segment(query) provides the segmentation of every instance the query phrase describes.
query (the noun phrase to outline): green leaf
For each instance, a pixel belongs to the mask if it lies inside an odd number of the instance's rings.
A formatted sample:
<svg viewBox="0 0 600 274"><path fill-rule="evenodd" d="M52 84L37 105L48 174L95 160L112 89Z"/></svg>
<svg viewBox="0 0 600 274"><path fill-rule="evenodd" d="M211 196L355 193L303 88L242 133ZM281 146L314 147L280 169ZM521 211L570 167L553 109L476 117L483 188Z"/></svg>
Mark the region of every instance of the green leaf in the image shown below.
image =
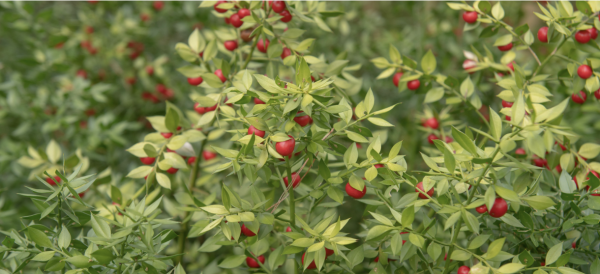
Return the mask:
<svg viewBox="0 0 600 274"><path fill-rule="evenodd" d="M421 61L421 66L425 74L431 74L436 68L436 60L434 55L430 49L423 57Z"/></svg>
<svg viewBox="0 0 600 274"><path fill-rule="evenodd" d="M369 117L367 120L375 125L383 127L393 127L394 125L390 123L383 119L375 117Z"/></svg>
<svg viewBox="0 0 600 274"><path fill-rule="evenodd" d="M45 233L39 230L32 227L28 227L27 230L29 235L34 242L38 245L42 247L53 248L53 244Z"/></svg>
<svg viewBox="0 0 600 274"><path fill-rule="evenodd" d="M537 210L544 210L556 204L550 197L544 196L533 196L529 197L525 197L521 200L525 200L529 205Z"/></svg>
<svg viewBox="0 0 600 274"><path fill-rule="evenodd" d="M42 261L42 262L50 260L53 256L54 258L55 251L45 251L47 252L42 252L38 254L30 260L35 261Z"/></svg>
<svg viewBox="0 0 600 274"><path fill-rule="evenodd" d="M361 245L360 245L350 252L347 257L348 259L349 264L351 267L352 268L357 265L363 262L364 260L364 247Z"/></svg>
<svg viewBox="0 0 600 274"><path fill-rule="evenodd" d="M600 152L600 145L593 143L586 143L581 146L578 152L578 154L585 158L592 159L596 157Z"/></svg>
<svg viewBox="0 0 600 274"><path fill-rule="evenodd" d="M405 208L402 213L402 220L401 222L403 227L411 227L413 222L415 218L414 206L410 206L406 208Z"/></svg>
<svg viewBox="0 0 600 274"><path fill-rule="evenodd" d="M49 143L46 148L46 154L51 163L55 163L60 159L62 152L60 147L56 141L52 139Z"/></svg>
<svg viewBox="0 0 600 274"><path fill-rule="evenodd" d="M476 147L472 140L465 134L458 130L454 127L452 127L452 135L453 137L460 145L463 148L474 156L478 155Z"/></svg>
<svg viewBox="0 0 600 274"><path fill-rule="evenodd" d="M497 185L496 184L495 189L497 194L501 197L505 199L510 201L517 202L519 201L519 197L517 193L516 193L512 190L501 187Z"/></svg>
<svg viewBox="0 0 600 274"><path fill-rule="evenodd" d="M492 7L492 15L494 18L498 20L502 20L503 19L505 14L501 4L502 3L498 2ZM494 46L496 46L495 44Z"/></svg>
<svg viewBox="0 0 600 274"><path fill-rule="evenodd" d="M545 262L548 266L555 262L556 262L561 255L563 250L563 243L561 242L549 249L548 253L547 253Z"/></svg>
<svg viewBox="0 0 600 274"><path fill-rule="evenodd" d="M483 234L485 235L480 235L478 236L469 243L468 248L469 249L476 249L482 246L490 237L490 235L487 235Z"/></svg>
<svg viewBox="0 0 600 274"><path fill-rule="evenodd" d="M367 234L367 238L366 239L367 241L377 237L386 232L394 228L392 227L380 225L377 225L369 230Z"/></svg>
<svg viewBox="0 0 600 274"><path fill-rule="evenodd" d="M496 141L500 140L502 136L502 122L500 117L490 106L489 110L490 114L490 132Z"/></svg>
<svg viewBox="0 0 600 274"><path fill-rule="evenodd" d="M241 265L246 259L246 255L232 255L234 256L229 256L226 258L220 263L219 262L219 267L229 269L235 268Z"/></svg>
<svg viewBox="0 0 600 274"><path fill-rule="evenodd" d="M393 226L393 224L391 220L384 216L373 212L369 212L376 220L385 225L389 226Z"/></svg>
<svg viewBox="0 0 600 274"><path fill-rule="evenodd" d="M91 254L93 258L97 260L100 264L105 265L109 264L110 262L116 258L116 256L115 256L110 248L106 248L102 249L99 249L95 251Z"/></svg>
<svg viewBox="0 0 600 274"><path fill-rule="evenodd" d="M503 246L505 242L506 238L501 238L494 241L489 245L486 255L486 259L491 259L498 255L502 249Z"/></svg>
<svg viewBox="0 0 600 274"><path fill-rule="evenodd" d="M411 233L409 235L409 241L414 245L420 248L422 248L425 242L425 239L421 236L417 234Z"/></svg>
<svg viewBox="0 0 600 274"><path fill-rule="evenodd" d="M460 91L463 96L463 97L467 98L471 96L473 94L474 90L474 86L470 77L468 77L461 83L460 87Z"/></svg>
<svg viewBox="0 0 600 274"><path fill-rule="evenodd" d="M430 103L435 102L443 98L444 94L444 89L440 87L435 87L437 88L433 88L428 91L425 97L424 103Z"/></svg>
<svg viewBox="0 0 600 274"><path fill-rule="evenodd" d="M527 266L522 264L516 263L509 263L500 267L498 270L500 273L509 274L515 273L526 267Z"/></svg>
<svg viewBox="0 0 600 274"><path fill-rule="evenodd" d="M167 109L165 119L165 125L169 130L171 132L176 132L178 127L180 118L177 112L177 111L170 107L167 107Z"/></svg>
<svg viewBox="0 0 600 274"><path fill-rule="evenodd" d="M58 239L58 246L62 248L68 248L71 242L71 236L67 228L63 225L61 229L61 232Z"/></svg>

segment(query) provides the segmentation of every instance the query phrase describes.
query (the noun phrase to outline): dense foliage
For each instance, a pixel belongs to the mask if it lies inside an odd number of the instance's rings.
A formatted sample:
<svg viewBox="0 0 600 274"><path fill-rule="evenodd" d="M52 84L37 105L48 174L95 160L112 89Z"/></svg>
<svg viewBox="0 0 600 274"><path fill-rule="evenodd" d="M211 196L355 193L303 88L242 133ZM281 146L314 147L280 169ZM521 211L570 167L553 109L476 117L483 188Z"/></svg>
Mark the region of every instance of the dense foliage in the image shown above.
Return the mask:
<svg viewBox="0 0 600 274"><path fill-rule="evenodd" d="M460 273L599 273L600 181L598 106L600 82L593 70L600 67L600 47L595 41L600 24L600 2L509 3L505 2L381 2L223 1L200 2L114 2L0 3L1 36L9 38L0 65L1 167L4 178L0 191L0 273L60 272L65 273Z"/></svg>

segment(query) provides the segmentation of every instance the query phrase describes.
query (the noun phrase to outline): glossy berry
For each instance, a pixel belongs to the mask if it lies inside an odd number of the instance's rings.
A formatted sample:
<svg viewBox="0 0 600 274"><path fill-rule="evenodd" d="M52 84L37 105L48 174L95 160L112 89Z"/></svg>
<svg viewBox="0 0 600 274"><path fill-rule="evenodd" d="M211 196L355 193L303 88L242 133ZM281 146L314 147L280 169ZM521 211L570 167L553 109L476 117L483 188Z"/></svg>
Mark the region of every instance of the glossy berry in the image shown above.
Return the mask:
<svg viewBox="0 0 600 274"><path fill-rule="evenodd" d="M238 28L242 26L244 22L241 19L238 14L233 14L229 19L230 24L235 27Z"/></svg>
<svg viewBox="0 0 600 274"><path fill-rule="evenodd" d="M398 87L400 80L403 74L402 72L397 72L393 77L393 82L396 87Z"/></svg>
<svg viewBox="0 0 600 274"><path fill-rule="evenodd" d="M149 165L153 163L154 163L155 159L155 157L143 157L139 159L141 160L140 161L145 165Z"/></svg>
<svg viewBox="0 0 600 274"><path fill-rule="evenodd" d="M575 249L576 247L576 242L574 242L576 241L572 242L572 248Z"/></svg>
<svg viewBox="0 0 600 274"><path fill-rule="evenodd" d="M214 74L224 83L227 79L226 78L223 74L222 70L220 69L216 69L218 70L215 70Z"/></svg>
<svg viewBox="0 0 600 274"><path fill-rule="evenodd" d="M588 43L590 40L591 39L590 32L586 30L579 30L575 35L575 39L578 43L583 44Z"/></svg>
<svg viewBox="0 0 600 274"><path fill-rule="evenodd" d="M87 72L84 70L78 70L76 74L76 76L80 77L84 79L87 79Z"/></svg>
<svg viewBox="0 0 600 274"><path fill-rule="evenodd" d="M477 62L476 62L472 60L465 60L462 65L464 70L469 70L475 68L477 66ZM471 74L475 72L469 72Z"/></svg>
<svg viewBox="0 0 600 274"><path fill-rule="evenodd" d="M164 2L162 1L154 1L153 3L153 7L156 11L160 11L163 7L164 6Z"/></svg>
<svg viewBox="0 0 600 274"><path fill-rule="evenodd" d="M502 106L505 108L510 108L512 107L514 103L513 102L509 102L502 100Z"/></svg>
<svg viewBox="0 0 600 274"><path fill-rule="evenodd" d="M512 42L508 44L503 46L498 46L498 48L499 50L505 52L503 51L508 51L512 49L513 45Z"/></svg>
<svg viewBox="0 0 600 274"><path fill-rule="evenodd" d="M598 89L598 90L594 92L594 95L596 99L600 100L600 89Z"/></svg>
<svg viewBox="0 0 600 274"><path fill-rule="evenodd" d="M453 138L449 136L446 136L445 141L446 143L450 143L453 142Z"/></svg>
<svg viewBox="0 0 600 274"><path fill-rule="evenodd" d="M525 156L526 154L526 153L525 149L521 148L517 148L519 149L516 149L515 154L519 156Z"/></svg>
<svg viewBox="0 0 600 274"><path fill-rule="evenodd" d="M298 116L293 119L296 123L297 123L302 127L304 127L312 122L312 121L311 117L307 115L302 115L304 116Z"/></svg>
<svg viewBox="0 0 600 274"><path fill-rule="evenodd" d="M254 98L254 103L257 104L265 104L265 102L264 102L258 98Z"/></svg>
<svg viewBox="0 0 600 274"><path fill-rule="evenodd" d="M206 151L203 151L202 155L204 160L207 161L208 161L217 157L217 154L213 152L205 150Z"/></svg>
<svg viewBox="0 0 600 274"><path fill-rule="evenodd" d="M540 265L541 266L545 266L545 262L541 262Z"/></svg>
<svg viewBox="0 0 600 274"><path fill-rule="evenodd" d="M287 23L291 21L293 17L291 14L288 10L285 10L279 14L283 17L280 20L285 23Z"/></svg>
<svg viewBox="0 0 600 274"><path fill-rule="evenodd" d="M462 266L458 268L457 274L469 274L470 270L471 269L467 266Z"/></svg>
<svg viewBox="0 0 600 274"><path fill-rule="evenodd" d="M57 182L60 183L62 179L58 176L54 176L54 177L54 180L52 178L49 177L45 178L46 182L51 185L53 186L57 184L56 183ZM54 182L55 179L56 181L55 183L55 181Z"/></svg>
<svg viewBox="0 0 600 274"><path fill-rule="evenodd" d="M533 159L534 165L538 167L545 167L547 164L547 160L539 158L535 158L537 159Z"/></svg>
<svg viewBox="0 0 600 274"><path fill-rule="evenodd" d="M286 5L284 1L273 1L271 5L272 8L275 13L280 13L284 11L286 7Z"/></svg>
<svg viewBox="0 0 600 274"><path fill-rule="evenodd" d="M512 71L516 70L514 68L513 62L512 62L508 64L507 63L507 67Z"/></svg>
<svg viewBox="0 0 600 274"><path fill-rule="evenodd" d="M258 129L251 125L248 130L248 135L250 135L254 133L255 135L261 137L262 139L265 135L265 131L262 131Z"/></svg>
<svg viewBox="0 0 600 274"><path fill-rule="evenodd" d="M292 231L291 227L288 226L285 231L286 232L292 232Z"/></svg>
<svg viewBox="0 0 600 274"><path fill-rule="evenodd" d="M316 264L315 264L314 260L308 265L307 269L314 269L316 268ZM302 256L301 260L303 265L304 265L304 258L306 254L305 252ZM275 2L277 2L276 0Z"/></svg>
<svg viewBox="0 0 600 274"><path fill-rule="evenodd" d="M419 198L424 199L430 199L418 190L416 189L414 191L419 193ZM416 187L417 188L424 192L425 190L423 184L423 182L419 182ZM434 193L434 189L433 187L426 192L430 197L432 197Z"/></svg>
<svg viewBox="0 0 600 274"><path fill-rule="evenodd" d="M430 134L427 138L427 139L430 144L434 144L434 140L436 140L440 138L438 137L434 134Z"/></svg>
<svg viewBox="0 0 600 274"><path fill-rule="evenodd" d="M200 77L192 78L187 78L188 83L193 86L197 86L201 84L203 82L203 78L199 76Z"/></svg>
<svg viewBox="0 0 600 274"><path fill-rule="evenodd" d="M593 73L593 72L590 66L586 65L582 65L577 69L577 73L581 79L587 79L591 77Z"/></svg>
<svg viewBox="0 0 600 274"><path fill-rule="evenodd" d="M334 254L335 252L333 250L326 248L325 247L326 257L328 257Z"/></svg>
<svg viewBox="0 0 600 274"><path fill-rule="evenodd" d="M166 171L166 172L170 174L174 174L179 170L177 169L172 167L170 168Z"/></svg>
<svg viewBox="0 0 600 274"><path fill-rule="evenodd" d="M245 236L249 237L256 236L256 233L255 233L249 229L243 224L241 228L241 234L242 232Z"/></svg>
<svg viewBox="0 0 600 274"><path fill-rule="evenodd" d="M507 213L508 206L506 202L503 198L499 197L497 197L489 213L490 216L495 218L499 218L505 215L506 211Z"/></svg>
<svg viewBox="0 0 600 274"><path fill-rule="evenodd" d="M126 79L127 84L132 85L134 85L136 81L136 78L132 77L130 77Z"/></svg>
<svg viewBox="0 0 600 274"><path fill-rule="evenodd" d="M579 94L579 95L576 93L572 94L571 99L572 97L572 101L578 104L582 104L586 101L587 97L587 95L584 91L580 91Z"/></svg>
<svg viewBox="0 0 600 274"><path fill-rule="evenodd" d="M270 42L268 39L259 39L256 46L259 51L265 53L266 53Z"/></svg>
<svg viewBox="0 0 600 274"><path fill-rule="evenodd" d="M476 206L476 211L481 214L482 214L488 211L487 207L484 203L484 205L477 207Z"/></svg>
<svg viewBox="0 0 600 274"><path fill-rule="evenodd" d="M428 119L424 122L424 127L429 127L433 129L438 129L439 125L439 123L437 119L433 117Z"/></svg>
<svg viewBox="0 0 600 274"><path fill-rule="evenodd" d="M347 194L351 197L356 198L354 199L359 199L365 196L366 194L366 186L364 186L363 191L360 191L351 186L350 183L347 183L345 187L345 190Z"/></svg>
<svg viewBox="0 0 600 274"><path fill-rule="evenodd" d="M195 111L199 114L203 114L207 112L205 107L200 106L200 104L199 103L195 103L194 108Z"/></svg>
<svg viewBox="0 0 600 274"><path fill-rule="evenodd" d="M159 133L166 139L171 138L173 134L174 133L169 132L167 133Z"/></svg>
<svg viewBox="0 0 600 274"><path fill-rule="evenodd" d="M282 156L286 156L291 157L293 153L295 146L295 140L292 136L288 135L290 139L285 141L279 142L276 143L275 147L277 152Z"/></svg>
<svg viewBox="0 0 600 274"><path fill-rule="evenodd" d="M187 161L188 165L193 165L196 161L196 157L189 157Z"/></svg>
<svg viewBox="0 0 600 274"><path fill-rule="evenodd" d="M292 175L293 184L293 188L296 188L300 183L301 178L300 175L295 172L293 172ZM288 187L288 177L290 176L286 176L282 179L284 179L284 184L285 182L286 187Z"/></svg>
<svg viewBox="0 0 600 274"><path fill-rule="evenodd" d="M224 46L227 50L232 51L233 51L238 48L238 44L237 41L234 40L224 41Z"/></svg>
<svg viewBox="0 0 600 274"><path fill-rule="evenodd" d="M476 23L477 21L478 15L476 11L467 11L462 14L463 21L464 20L466 23L471 24Z"/></svg>
<svg viewBox="0 0 600 274"><path fill-rule="evenodd" d="M249 268L260 268L260 264L253 258L251 257L247 257L246 260L246 262ZM265 260L265 259L264 255L259 255L261 256L257 257L261 264L264 264Z"/></svg>
<svg viewBox="0 0 600 274"><path fill-rule="evenodd" d="M153 75L154 71L153 67L151 66L147 66L145 69L145 70L148 75Z"/></svg>
<svg viewBox="0 0 600 274"><path fill-rule="evenodd" d="M247 16L251 15L251 11L245 8L243 8L239 10L237 14L239 17L241 19Z"/></svg>
<svg viewBox="0 0 600 274"><path fill-rule="evenodd" d="M417 90L420 86L420 82L417 78L417 80L414 80L407 82L407 88L411 90Z"/></svg>
<svg viewBox="0 0 600 274"><path fill-rule="evenodd" d="M291 50L288 48L284 48L281 55L281 59L285 59L287 57L291 55Z"/></svg>
<svg viewBox="0 0 600 274"><path fill-rule="evenodd" d="M85 32L88 34L92 34L94 32L94 28L90 26L88 26L85 28Z"/></svg>
<svg viewBox="0 0 600 274"><path fill-rule="evenodd" d="M385 166L382 164L375 164L374 167L378 169L378 168L382 168Z"/></svg>
<svg viewBox="0 0 600 274"><path fill-rule="evenodd" d="M548 28L546 25L538 30L537 36L539 41L545 43L549 42L548 41Z"/></svg>
<svg viewBox="0 0 600 274"><path fill-rule="evenodd" d="M589 32L591 40L595 40L598 36L598 32L596 28L594 27L591 28L586 30Z"/></svg>
<svg viewBox="0 0 600 274"><path fill-rule="evenodd" d="M219 5L223 3L227 3L227 1L223 0L219 0L214 6L215 11L217 11L219 13L224 13L228 11L229 10L225 9L218 8Z"/></svg>

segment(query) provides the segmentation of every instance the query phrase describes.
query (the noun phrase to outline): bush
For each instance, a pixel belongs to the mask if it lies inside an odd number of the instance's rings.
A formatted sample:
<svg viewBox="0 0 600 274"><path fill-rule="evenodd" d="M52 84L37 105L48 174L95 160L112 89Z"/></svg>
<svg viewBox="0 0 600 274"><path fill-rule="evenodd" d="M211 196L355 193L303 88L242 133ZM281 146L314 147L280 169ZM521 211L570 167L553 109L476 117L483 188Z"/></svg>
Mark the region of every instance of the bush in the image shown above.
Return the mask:
<svg viewBox="0 0 600 274"><path fill-rule="evenodd" d="M600 273L598 226L600 219L600 175L597 101L600 97L600 82L593 70L599 66L597 37L599 2L514 3L430 3L204 1L196 12L192 2L89 2L81 3L1 3L4 37L10 37L0 72L3 139L0 145L4 178L0 207L2 233L0 273L31 272L94 273L318 273L551 273Z"/></svg>

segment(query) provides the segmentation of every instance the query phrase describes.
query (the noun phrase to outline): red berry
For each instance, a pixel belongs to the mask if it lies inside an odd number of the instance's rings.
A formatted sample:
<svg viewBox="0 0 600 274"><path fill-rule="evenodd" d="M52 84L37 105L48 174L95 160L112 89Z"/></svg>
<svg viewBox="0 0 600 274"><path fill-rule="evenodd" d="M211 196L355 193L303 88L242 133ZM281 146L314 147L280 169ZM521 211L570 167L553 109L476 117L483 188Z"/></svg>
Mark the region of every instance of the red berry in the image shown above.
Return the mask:
<svg viewBox="0 0 600 274"><path fill-rule="evenodd" d="M512 107L514 103L513 102L509 102L502 100L502 106L505 108L510 108Z"/></svg>
<svg viewBox="0 0 600 274"><path fill-rule="evenodd" d="M516 155L520 155L522 156L526 155L526 153L525 149L521 148L517 148L519 149L516 149L515 153Z"/></svg>
<svg viewBox="0 0 600 274"><path fill-rule="evenodd" d="M453 138L449 136L446 136L445 138L445 142L448 143L449 143L453 142Z"/></svg>
<svg viewBox="0 0 600 274"><path fill-rule="evenodd" d="M287 10L285 10L279 14L282 16L283 16L280 20L285 23L287 23L291 21L293 17L289 11Z"/></svg>
<svg viewBox="0 0 600 274"><path fill-rule="evenodd" d="M149 75L153 75L154 71L153 67L151 66L147 66L145 69L147 74Z"/></svg>
<svg viewBox="0 0 600 274"><path fill-rule="evenodd" d="M298 123L301 127L305 127L307 125L312 121L311 117L307 115L302 115L304 116L298 116L293 119L296 123Z"/></svg>
<svg viewBox="0 0 600 274"><path fill-rule="evenodd" d="M224 46L227 50L232 51L233 51L238 48L238 44L237 41L234 40L224 41Z"/></svg>
<svg viewBox="0 0 600 274"><path fill-rule="evenodd" d="M572 94L571 99L572 97L573 102L577 103L578 104L582 104L586 101L587 97L587 95L584 91L580 91L579 94L579 95L576 93Z"/></svg>
<svg viewBox="0 0 600 274"><path fill-rule="evenodd" d="M248 130L248 135L251 135L253 133L257 136L261 137L262 139L265 135L265 131L262 131L258 129L251 125Z"/></svg>
<svg viewBox="0 0 600 274"><path fill-rule="evenodd" d="M166 171L166 172L170 174L174 174L179 170L177 169L172 167L170 168Z"/></svg>
<svg viewBox="0 0 600 274"><path fill-rule="evenodd" d="M300 183L301 177L295 172L293 172L292 175L293 184L293 188L296 188ZM286 176L282 179L284 179L284 184L285 182L286 187L288 187L288 176Z"/></svg>
<svg viewBox="0 0 600 274"><path fill-rule="evenodd" d="M155 157L143 157L139 159L141 160L140 161L145 165L149 165L153 163L154 163L155 159Z"/></svg>
<svg viewBox="0 0 600 274"><path fill-rule="evenodd" d="M153 3L153 7L156 11L160 11L163 7L164 6L164 2L162 1L154 1Z"/></svg>
<svg viewBox="0 0 600 274"><path fill-rule="evenodd" d="M285 231L288 232L292 232L292 231L291 227L288 226Z"/></svg>
<svg viewBox="0 0 600 274"><path fill-rule="evenodd" d="M419 198L424 199L429 199L428 197L423 194L424 193L419 192L419 190L415 189L416 190L414 191L419 193ZM419 182L416 187L417 188L424 192L425 190L423 184L423 182ZM434 189L433 187L426 192L430 197L432 197L434 193Z"/></svg>
<svg viewBox="0 0 600 274"><path fill-rule="evenodd" d="M285 59L287 57L291 55L291 50L288 48L284 48L281 55L281 59Z"/></svg>
<svg viewBox="0 0 600 274"><path fill-rule="evenodd" d="M394 76L393 78L393 82L396 87L398 87L400 80L403 74L402 72L397 72Z"/></svg>
<svg viewBox="0 0 600 274"><path fill-rule="evenodd" d="M508 50L512 49L513 45L512 42L508 44L503 46L498 46L498 49L501 51L510 51Z"/></svg>
<svg viewBox="0 0 600 274"><path fill-rule="evenodd" d="M467 266L463 266L459 267L459 268L457 272L457 274L469 274L470 270L471 269Z"/></svg>
<svg viewBox="0 0 600 274"><path fill-rule="evenodd" d="M596 99L600 100L600 89L598 89L598 90L594 92L594 97L595 95Z"/></svg>
<svg viewBox="0 0 600 274"><path fill-rule="evenodd" d="M90 26L88 26L85 28L85 32L89 34L92 34L94 32L94 28Z"/></svg>
<svg viewBox="0 0 600 274"><path fill-rule="evenodd" d="M539 29L537 34L538 40L544 43L547 43L548 41L548 29L550 29L546 26L543 27Z"/></svg>
<svg viewBox="0 0 600 274"><path fill-rule="evenodd" d="M148 21L150 18L150 16L148 14L144 13L143 12L140 16L141 20L144 22Z"/></svg>
<svg viewBox="0 0 600 274"><path fill-rule="evenodd" d="M196 157L189 157L187 161L188 165L193 165L196 161Z"/></svg>
<svg viewBox="0 0 600 274"><path fill-rule="evenodd" d="M385 166L382 164L375 164L374 167L378 169L378 168L382 168Z"/></svg>
<svg viewBox="0 0 600 274"><path fill-rule="evenodd" d="M241 234L242 232L245 236L249 237L256 236L256 233L255 233L249 229L243 224L241 228Z"/></svg>
<svg viewBox="0 0 600 274"><path fill-rule="evenodd" d="M351 186L350 183L347 183L345 187L345 190L348 195L356 199L359 199L365 196L366 194L366 187L365 185L363 191L360 191Z"/></svg>
<svg viewBox="0 0 600 274"><path fill-rule="evenodd" d="M257 49L261 52L266 53L270 42L268 39L259 39L257 43Z"/></svg>
<svg viewBox="0 0 600 274"><path fill-rule="evenodd" d="M200 106L200 104L199 103L195 103L194 108L195 111L199 114L203 114L207 112L205 107Z"/></svg>
<svg viewBox="0 0 600 274"><path fill-rule="evenodd" d="M84 70L78 70L76 74L76 76L80 77L84 79L87 79L87 72Z"/></svg>
<svg viewBox="0 0 600 274"><path fill-rule="evenodd" d="M535 158L534 160L533 158L534 164L535 166L539 167L543 167L547 165L547 160L539 158Z"/></svg>
<svg viewBox="0 0 600 274"><path fill-rule="evenodd" d="M540 265L541 266L545 266L545 262L541 262Z"/></svg>
<svg viewBox="0 0 600 274"><path fill-rule="evenodd" d="M216 156L217 158L217 154L213 152L205 150L202 154L205 161L208 161L215 158Z"/></svg>
<svg viewBox="0 0 600 274"><path fill-rule="evenodd" d="M507 67L511 70L514 71L515 70L513 64L513 62L512 62L508 64L507 63Z"/></svg>
<svg viewBox="0 0 600 274"><path fill-rule="evenodd" d="M134 85L136 81L136 78L132 77L130 77L126 79L126 82L130 85Z"/></svg>
<svg viewBox="0 0 600 274"><path fill-rule="evenodd" d="M237 28L241 27L242 26L244 22L241 19L238 14L234 14L230 16L229 21L231 25Z"/></svg>
<svg viewBox="0 0 600 274"><path fill-rule="evenodd" d="M239 18L241 19L247 16L251 15L251 11L247 9L243 8L239 10L237 14L238 14Z"/></svg>
<svg viewBox="0 0 600 274"><path fill-rule="evenodd" d="M252 257L248 257L246 258L246 262L248 266L248 267L253 268L260 268L260 264L253 258ZM261 264L264 264L265 260L265 259L264 255L259 255L261 256L257 257Z"/></svg>
<svg viewBox="0 0 600 274"><path fill-rule="evenodd" d="M586 30L579 30L575 35L575 39L578 43L583 44L584 44L590 41L591 37L590 32Z"/></svg>
<svg viewBox="0 0 600 274"><path fill-rule="evenodd" d="M228 11L229 10L225 9L218 8L219 5L223 3L227 3L227 1L223 0L219 0L214 6L215 11L217 11L219 13L224 13Z"/></svg>
<svg viewBox="0 0 600 274"><path fill-rule="evenodd" d="M407 82L407 88L411 90L417 90L420 86L420 82L417 78L417 80L414 80Z"/></svg>
<svg viewBox="0 0 600 274"><path fill-rule="evenodd" d="M510 121L511 121L511 117L507 115L506 117L505 115L505 120Z"/></svg>
<svg viewBox="0 0 600 274"><path fill-rule="evenodd" d="M462 14L463 21L464 20L466 23L471 24L476 23L478 16L477 12L473 11L467 11Z"/></svg>
<svg viewBox="0 0 600 274"><path fill-rule="evenodd" d="M476 62L472 60L465 60L463 63L463 69L465 70L469 70L475 68L477 66L477 62ZM469 72L471 74L475 72Z"/></svg>
<svg viewBox="0 0 600 274"><path fill-rule="evenodd" d="M314 76L311 75L311 79L313 83L314 82L316 81L314 77Z"/></svg>
<svg viewBox="0 0 600 274"><path fill-rule="evenodd" d="M576 247L576 242L574 242L576 241L572 242L572 248L575 249Z"/></svg>
<svg viewBox="0 0 600 274"><path fill-rule="evenodd" d="M506 202L503 198L499 197L497 197L490 211L489 210L489 215L495 218L499 218L505 215L506 211L507 213L508 206Z"/></svg>
<svg viewBox="0 0 600 274"><path fill-rule="evenodd" d="M281 13L286 7L286 5L284 1L273 1L271 4L271 6L274 12L277 13Z"/></svg>
<svg viewBox="0 0 600 274"><path fill-rule="evenodd" d="M476 206L476 211L481 214L482 214L488 211L487 207L484 203L484 205L477 207Z"/></svg>
<svg viewBox="0 0 600 274"><path fill-rule="evenodd" d="M595 40L598 36L598 32L596 28L594 27L591 28L586 30L589 32L591 40Z"/></svg>
<svg viewBox="0 0 600 274"><path fill-rule="evenodd" d="M218 70L215 70L214 74L224 83L227 79L226 78L223 74L222 70L220 69L216 69Z"/></svg>
<svg viewBox="0 0 600 274"><path fill-rule="evenodd" d="M197 86L201 84L203 82L203 78L199 76L200 77L194 78L187 78L188 83L193 86Z"/></svg>
<svg viewBox="0 0 600 274"><path fill-rule="evenodd" d="M46 182L51 185L53 186L57 184L56 183L57 182L60 183L62 179L58 176L54 176L54 177L54 180L52 178L49 177L45 178ZM55 179L56 181L55 183L55 181L54 182Z"/></svg>
<svg viewBox="0 0 600 274"><path fill-rule="evenodd" d="M315 264L314 260L308 265L307 269L314 269L316 268L316 264ZM301 260L303 265L304 265L304 258L306 254L305 252L302 256ZM273 1L276 2L283 2L281 1Z"/></svg>
<svg viewBox="0 0 600 274"><path fill-rule="evenodd" d="M432 117L432 118L427 119L424 124L424 127L429 127L433 129L438 129L439 125L439 123L436 118Z"/></svg>
<svg viewBox="0 0 600 274"><path fill-rule="evenodd" d="M578 67L577 73L581 79L587 79L591 77L593 73L593 72L590 66L586 65L582 65Z"/></svg>
<svg viewBox="0 0 600 274"><path fill-rule="evenodd" d="M291 135L287 135L291 138L290 139L285 141L276 143L275 147L277 152L281 155L290 157L293 153L295 146L295 140Z"/></svg>
<svg viewBox="0 0 600 274"><path fill-rule="evenodd" d="M265 104L265 102L264 102L258 98L254 98L254 103L257 104Z"/></svg>
<svg viewBox="0 0 600 274"><path fill-rule="evenodd" d="M563 145L559 143L556 141L555 140L555 144L558 144L562 150L563 151L565 151L567 148Z"/></svg>
<svg viewBox="0 0 600 274"><path fill-rule="evenodd" d="M436 140L440 138L438 137L434 134L430 134L427 138L427 139L430 144L434 144L434 140Z"/></svg>
<svg viewBox="0 0 600 274"><path fill-rule="evenodd" d="M335 252L333 250L326 248L325 247L326 257L328 257L334 254Z"/></svg>

